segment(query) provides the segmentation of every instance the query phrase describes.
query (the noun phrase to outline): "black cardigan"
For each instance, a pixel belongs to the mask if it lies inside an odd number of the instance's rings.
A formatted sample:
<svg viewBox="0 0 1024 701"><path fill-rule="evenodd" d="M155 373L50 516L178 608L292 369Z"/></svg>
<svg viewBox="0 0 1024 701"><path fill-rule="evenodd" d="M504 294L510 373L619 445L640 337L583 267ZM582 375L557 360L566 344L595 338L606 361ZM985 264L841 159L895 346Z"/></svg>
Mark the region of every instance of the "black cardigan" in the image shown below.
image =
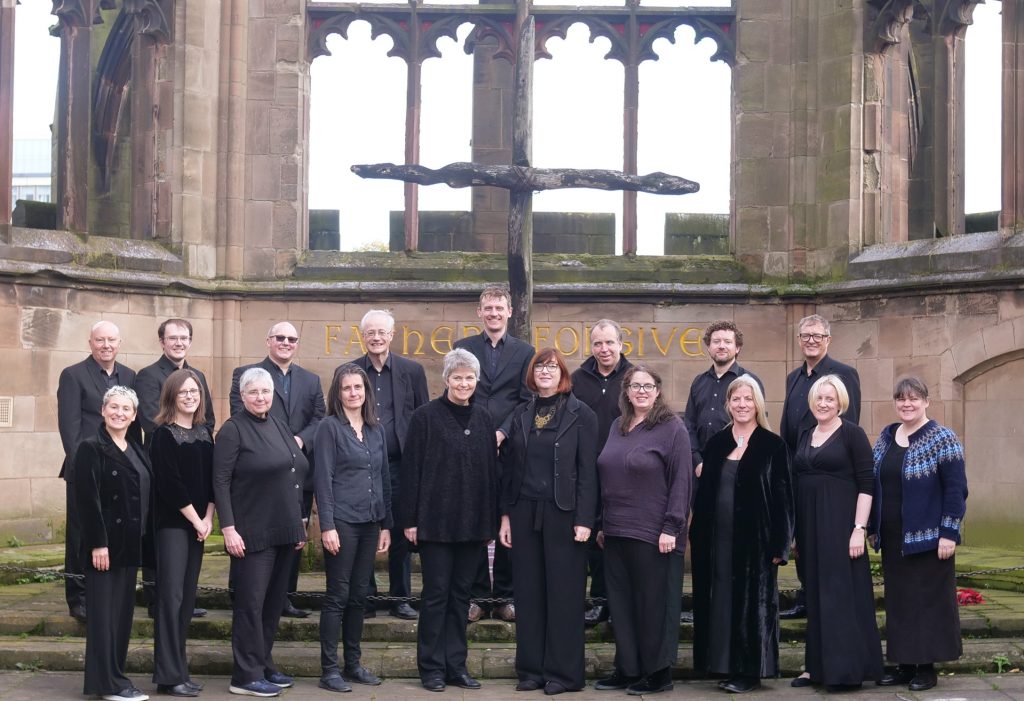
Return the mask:
<svg viewBox="0 0 1024 701"><path fill-rule="evenodd" d="M153 531L153 482L150 478L150 489L147 527L143 529L140 477L128 456L114 443L105 426L101 424L96 435L81 442L75 454L72 483L79 515L81 538L80 551L84 562L91 562L91 551L97 548L108 547L111 566L137 566L153 564L151 538ZM152 475L148 458L137 442L129 437L127 450L136 452L140 464Z"/></svg>
<svg viewBox="0 0 1024 701"><path fill-rule="evenodd" d="M226 421L219 431L214 449L214 494L221 527L234 526L243 539L248 552L257 552L270 547L301 542L307 538L302 521L302 487L308 467L308 462L287 427L273 416L261 419L243 409Z"/></svg>
<svg viewBox="0 0 1024 701"><path fill-rule="evenodd" d="M438 398L416 409L411 418L402 458L401 486L396 517L397 526L404 528L416 527L418 540L453 543L490 541L495 538L498 524L497 502L498 480L496 430L490 414L481 406L472 404L467 429L462 428L443 399Z"/></svg>
<svg viewBox="0 0 1024 701"><path fill-rule="evenodd" d="M596 471L597 445L597 417L592 409L571 394L565 400L565 407L555 419L558 423L551 463L553 474L553 495L556 506L563 511L575 511L574 524L592 529L596 517L598 494ZM527 468L528 442L536 401L532 399L515 411L511 425L511 434L502 446L502 459L501 512L506 515L519 498Z"/></svg>

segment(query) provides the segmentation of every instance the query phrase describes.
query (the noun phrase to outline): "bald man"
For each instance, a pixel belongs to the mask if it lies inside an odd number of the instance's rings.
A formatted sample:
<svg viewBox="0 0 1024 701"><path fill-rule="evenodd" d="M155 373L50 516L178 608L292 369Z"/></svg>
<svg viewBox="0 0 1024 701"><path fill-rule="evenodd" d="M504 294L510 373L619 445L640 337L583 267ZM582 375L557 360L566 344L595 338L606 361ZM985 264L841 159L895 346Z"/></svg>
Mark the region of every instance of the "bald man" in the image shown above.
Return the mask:
<svg viewBox="0 0 1024 701"><path fill-rule="evenodd" d="M118 385L134 389L136 373L131 369L115 361L122 341L117 325L107 321L99 321L91 328L89 338L90 356L79 362L64 369L60 374L57 391L58 427L65 455L59 475L66 481L66 529L65 574L82 576L84 572L80 549L80 540L78 514L73 497L73 460L78 447L82 440L96 435L103 422L101 410L103 396L109 388ZM84 621L86 617L84 580L80 578L65 578L66 598L70 615ZM138 438L138 426L133 424L132 433Z"/></svg>

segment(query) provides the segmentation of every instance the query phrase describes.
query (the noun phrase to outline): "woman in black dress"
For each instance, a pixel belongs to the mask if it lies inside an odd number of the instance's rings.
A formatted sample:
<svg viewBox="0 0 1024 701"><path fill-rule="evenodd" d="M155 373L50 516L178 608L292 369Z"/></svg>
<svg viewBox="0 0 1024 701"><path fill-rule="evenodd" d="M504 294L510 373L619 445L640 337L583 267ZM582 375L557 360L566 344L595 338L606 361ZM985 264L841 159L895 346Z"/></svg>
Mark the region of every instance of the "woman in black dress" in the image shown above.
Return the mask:
<svg viewBox="0 0 1024 701"><path fill-rule="evenodd" d="M336 369L327 397L327 416L317 427L314 443L316 495L326 570L326 598L320 619L321 667L320 687L337 692L352 691L349 682L378 686L382 680L361 665L360 641L363 629L365 600L376 552L386 552L390 544L391 498L385 435L376 414L372 388L364 369L350 362ZM339 632L343 640L344 668L340 670L337 651Z"/></svg>
<svg viewBox="0 0 1024 701"><path fill-rule="evenodd" d="M129 437L129 428L137 415L138 399L134 390L115 385L104 393L100 412L104 422L95 436L82 441L75 455L72 483L81 526L80 548L84 569L87 612L84 682L84 694L114 701L144 701L150 697L134 686L124 673L132 625L137 571L145 556L147 566L151 566L152 508L152 474L149 460L140 445Z"/></svg>
<svg viewBox="0 0 1024 701"><path fill-rule="evenodd" d="M231 693L263 697L278 696L282 689L293 685L293 678L279 671L273 662L272 649L284 604L294 553L305 546L306 531L302 516L302 487L309 464L289 428L269 413L274 397L274 382L268 371L254 366L243 373L239 382L243 405L219 430L214 450L214 494L226 550L231 556L231 581L235 582L232 617L233 669L229 689Z"/></svg>
<svg viewBox="0 0 1024 701"><path fill-rule="evenodd" d="M896 671L885 674L879 683L885 686L907 684L912 692L933 688L938 681L933 663L957 659L963 654L956 592L954 552L960 540L962 520L966 510L967 487L963 448L953 432L927 417L929 403L927 386L915 376L899 380L892 395L900 421L885 428L874 446L876 503L870 527L872 545L881 549L885 588L887 660L898 665Z"/></svg>
<svg viewBox="0 0 1024 701"><path fill-rule="evenodd" d="M761 678L779 676L778 655L779 636L777 566L785 564L793 534L794 509L787 447L782 439L770 431L761 389L752 376L744 374L728 385L724 407L732 423L711 438L705 448L702 474L694 503L690 534L694 600L694 668L705 674L727 677L718 686L727 692L742 693L759 688Z"/></svg>
<svg viewBox="0 0 1024 701"><path fill-rule="evenodd" d="M203 544L213 527L214 502L212 484L213 441L208 429L203 423L206 411L202 388L197 375L191 369L183 368L170 373L162 388L158 413L154 420L156 426L149 443L156 487L156 511L157 595L154 640L154 680L160 693L183 697L196 697L203 686L190 679L186 654L186 637L194 606L204 549Z"/></svg>
<svg viewBox="0 0 1024 701"><path fill-rule="evenodd" d="M482 547L496 535L498 521L497 504L498 487L497 448L494 423L486 409L471 402L480 372L480 363L473 354L460 348L445 354L442 373L446 389L443 396L419 407L412 415L402 456L402 484L397 521L410 543L419 549L423 581L417 640L417 663L422 685L428 691L443 692L447 684L470 689L480 688L480 683L468 674L466 629L471 587L474 580Z"/></svg>
<svg viewBox="0 0 1024 701"><path fill-rule="evenodd" d="M797 513L796 542L800 558L805 562L805 587L808 613L805 652L805 672L791 683L796 687L823 684L831 691L858 688L864 680L879 680L883 674L880 639L877 627L869 562L865 554L866 529L871 507L874 483L871 447L862 428L839 417L849 406L849 395L840 377L828 374L815 382L808 393L809 405L818 425L802 433L794 459Z"/></svg>
<svg viewBox="0 0 1024 701"><path fill-rule="evenodd" d="M596 459L597 418L592 410L572 395L569 372L558 352L549 348L539 351L532 359L526 385L536 396L514 412L509 439L503 445L505 467L502 478L500 543L511 550L517 610L516 631L516 668L519 692L542 688L548 696L585 687L585 641L586 547L597 508Z"/></svg>

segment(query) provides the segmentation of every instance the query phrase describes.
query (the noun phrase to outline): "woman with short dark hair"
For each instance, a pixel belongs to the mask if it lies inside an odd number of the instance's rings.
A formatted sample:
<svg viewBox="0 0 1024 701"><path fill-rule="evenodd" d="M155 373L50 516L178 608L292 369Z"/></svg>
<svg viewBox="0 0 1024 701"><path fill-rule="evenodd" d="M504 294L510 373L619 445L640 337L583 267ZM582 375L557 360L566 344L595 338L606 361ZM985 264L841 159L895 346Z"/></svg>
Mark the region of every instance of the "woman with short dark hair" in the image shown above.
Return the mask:
<svg viewBox="0 0 1024 701"><path fill-rule="evenodd" d="M514 412L509 439L502 444L504 468L502 481L500 543L511 550L517 609L516 632L516 654L517 690L526 691L542 688L548 696L585 687L584 644L585 640L586 544L596 516L597 490L595 466L597 421L595 413L572 394L569 371L556 349L540 349L530 363L526 384L535 397Z"/></svg>
<svg viewBox="0 0 1024 701"><path fill-rule="evenodd" d="M203 686L190 679L186 654L186 638L194 606L206 538L212 532L214 508L212 471L213 455L213 439L204 422L205 402L199 377L190 369L184 368L170 373L162 388L158 413L154 420L157 427L150 438L149 447L156 484L156 612L154 627L154 680L160 693L183 697L196 697Z"/></svg>
<svg viewBox="0 0 1024 701"><path fill-rule="evenodd" d="M366 592L377 552L385 552L390 544L391 512L390 480L385 435L376 414L373 390L365 371L357 365L349 363L336 368L327 396L327 416L318 425L314 442L316 498L324 551L326 578L326 597L320 620L321 668L320 688L338 692L352 691L349 682L378 686L382 680L361 665L361 644ZM340 632L343 642L345 667L340 670L337 650Z"/></svg>
<svg viewBox="0 0 1024 701"><path fill-rule="evenodd" d="M955 580L955 551L960 539L968 492L963 449L954 432L928 417L929 395L927 386L915 376L900 379L892 393L899 421L884 428L873 449L876 499L869 528L871 544L881 550L885 590L887 660L899 667L881 678L880 685L907 685L911 691L924 691L937 685L934 663L957 659L963 655Z"/></svg>

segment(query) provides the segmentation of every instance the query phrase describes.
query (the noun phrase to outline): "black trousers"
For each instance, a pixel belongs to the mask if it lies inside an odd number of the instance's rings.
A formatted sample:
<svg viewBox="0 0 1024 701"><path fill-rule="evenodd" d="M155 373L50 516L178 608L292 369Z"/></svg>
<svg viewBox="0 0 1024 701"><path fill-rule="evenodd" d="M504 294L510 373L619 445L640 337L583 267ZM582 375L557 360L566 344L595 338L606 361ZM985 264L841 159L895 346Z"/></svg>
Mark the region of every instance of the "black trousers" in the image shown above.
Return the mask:
<svg viewBox="0 0 1024 701"><path fill-rule="evenodd" d="M403 529L395 528L391 530L391 542L388 552L388 571L389 585L388 596L393 597L411 597L411 553L409 541L405 538ZM391 504L397 504L399 499L401 461L389 461L389 470L391 486ZM374 574L372 570L368 579L368 596L378 596L378 590ZM395 605L390 603L379 608L390 608Z"/></svg>
<svg viewBox="0 0 1024 701"><path fill-rule="evenodd" d="M157 557L156 578L156 612L154 628L154 671L152 679L154 683L174 686L190 680L186 652L187 633L196 599L197 586L204 553L204 544L197 540L195 531L178 528L163 528L156 531L156 553Z"/></svg>
<svg viewBox="0 0 1024 701"><path fill-rule="evenodd" d="M66 479L66 535L64 569L67 575L84 575L85 571L81 553L80 522L77 504L75 500L72 480ZM69 610L77 606L85 606L86 600L85 581L80 577L65 577L65 595Z"/></svg>
<svg viewBox="0 0 1024 701"><path fill-rule="evenodd" d="M607 593L604 569L604 552L602 548L598 546L596 540L597 528L594 528L586 544L587 554L587 568L590 579L590 598L607 598Z"/></svg>
<svg viewBox="0 0 1024 701"><path fill-rule="evenodd" d="M586 544L574 542L574 513L560 510L553 502L520 500L512 508L509 515L512 535L511 551L516 595L516 669L519 680L533 680L539 683L556 682L573 691L585 687L585 646Z"/></svg>
<svg viewBox="0 0 1024 701"><path fill-rule="evenodd" d="M287 594L293 594L297 592L298 584L298 579L303 550L293 551L294 558L290 571L287 589ZM311 513L314 492L310 491L303 491L302 517L308 519Z"/></svg>
<svg viewBox="0 0 1024 701"><path fill-rule="evenodd" d="M85 604L88 612L84 674L84 694L93 696L114 694L133 685L126 675L126 661L132 626L137 567L112 566L109 570L102 572L95 570L90 563L85 572Z"/></svg>
<svg viewBox="0 0 1024 701"><path fill-rule="evenodd" d="M476 572L481 542L446 543L419 541L423 586L417 636L417 661L420 677L424 680L437 677L446 678L466 673L467 645L466 630L471 586Z"/></svg>
<svg viewBox="0 0 1024 701"><path fill-rule="evenodd" d="M512 602L514 597L513 580L513 566L508 550L499 545L495 549L493 567L493 584L490 576L488 558L488 550L486 542L481 548L477 556L477 568L471 590L471 598L475 600L481 600L489 598L502 598ZM481 603L482 608L489 611L498 605L488 603Z"/></svg>
<svg viewBox="0 0 1024 701"><path fill-rule="evenodd" d="M340 633L343 641L345 669L359 666L361 655L360 641L363 629L367 576L372 572L380 530L378 523L351 524L335 521L341 547L337 556L324 551L324 558L326 574L326 596L320 617L321 668L324 676L333 676L339 672L337 648Z"/></svg>
<svg viewBox="0 0 1024 701"><path fill-rule="evenodd" d="M272 659L272 649L285 599L290 567L294 559L294 544L269 547L259 552L247 552L243 558L231 558L231 571L235 585L232 622L232 648L234 663L231 681L234 685L246 684L263 679L270 673L277 671Z"/></svg>
<svg viewBox="0 0 1024 701"><path fill-rule="evenodd" d="M605 570L609 601L614 617L613 627L616 645L615 668L626 676L645 677L674 663L678 654L679 620L684 558L680 553L661 554L657 545L629 538L610 537L605 535Z"/></svg>

